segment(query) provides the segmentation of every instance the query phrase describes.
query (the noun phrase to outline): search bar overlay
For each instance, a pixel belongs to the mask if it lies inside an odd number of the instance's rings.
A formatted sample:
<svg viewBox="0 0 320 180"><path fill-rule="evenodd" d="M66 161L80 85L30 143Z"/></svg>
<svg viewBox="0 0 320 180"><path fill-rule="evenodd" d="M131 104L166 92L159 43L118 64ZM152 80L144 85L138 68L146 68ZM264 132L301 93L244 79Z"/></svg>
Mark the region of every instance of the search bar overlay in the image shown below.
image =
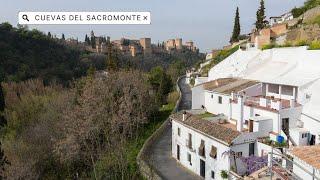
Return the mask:
<svg viewBox="0 0 320 180"><path fill-rule="evenodd" d="M19 12L18 17L18 21L20 25L29 24L35 24L39 25L44 24L42 25L49 24L57 25L78 24L119 24L117 25L125 24L129 24L133 25L138 24L151 24L151 12Z"/></svg>

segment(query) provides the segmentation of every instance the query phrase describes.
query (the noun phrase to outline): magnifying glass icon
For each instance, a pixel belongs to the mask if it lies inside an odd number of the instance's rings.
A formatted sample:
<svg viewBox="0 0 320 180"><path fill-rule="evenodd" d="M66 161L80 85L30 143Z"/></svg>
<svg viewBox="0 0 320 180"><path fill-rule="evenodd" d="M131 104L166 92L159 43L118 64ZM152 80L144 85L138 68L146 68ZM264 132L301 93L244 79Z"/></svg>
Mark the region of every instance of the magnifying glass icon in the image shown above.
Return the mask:
<svg viewBox="0 0 320 180"><path fill-rule="evenodd" d="M22 14L22 19L29 22L28 16L25 14L23 16Z"/></svg>

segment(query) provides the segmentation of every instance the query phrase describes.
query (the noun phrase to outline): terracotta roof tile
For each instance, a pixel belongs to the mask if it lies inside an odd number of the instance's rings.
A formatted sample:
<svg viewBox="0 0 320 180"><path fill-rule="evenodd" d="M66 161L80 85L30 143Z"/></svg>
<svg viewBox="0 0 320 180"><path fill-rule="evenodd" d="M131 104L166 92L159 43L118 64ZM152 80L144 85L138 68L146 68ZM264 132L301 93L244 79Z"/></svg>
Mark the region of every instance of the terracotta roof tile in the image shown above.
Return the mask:
<svg viewBox="0 0 320 180"><path fill-rule="evenodd" d="M180 112L170 116L171 118L172 119L186 125L191 127L205 134L215 138L226 143L226 144L230 145L234 139L238 137L241 133L231 128L228 128L216 123L209 120L201 119L199 116L188 113L186 114L186 118L183 122L183 114L184 113Z"/></svg>
<svg viewBox="0 0 320 180"><path fill-rule="evenodd" d="M290 153L298 158L303 161L315 168L319 170L320 170L320 145L315 145L313 146L304 146L294 147L289 151Z"/></svg>

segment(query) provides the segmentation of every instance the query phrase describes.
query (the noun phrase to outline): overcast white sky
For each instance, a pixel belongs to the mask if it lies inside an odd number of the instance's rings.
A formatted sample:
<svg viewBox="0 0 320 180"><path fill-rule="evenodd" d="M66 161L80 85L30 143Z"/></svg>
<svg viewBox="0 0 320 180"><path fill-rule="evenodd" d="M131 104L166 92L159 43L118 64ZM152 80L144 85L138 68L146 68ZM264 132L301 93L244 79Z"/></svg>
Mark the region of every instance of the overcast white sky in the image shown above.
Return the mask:
<svg viewBox="0 0 320 180"><path fill-rule="evenodd" d="M102 35L111 36L111 39L118 39L122 37L132 38L151 37L154 43L171 38L181 37L184 41L193 40L203 53L204 52L226 45L232 32L233 22L236 7L239 6L240 10L240 17L242 33L248 33L252 27L256 16L256 11L259 6L259 0L162 0L67 0L1 0L0 13L0 22L9 22L15 26L18 20L17 15L19 11L151 11L152 25L46 25L28 26L31 28L36 28L45 32L50 32L59 36L63 33L68 37L77 37L82 41L86 33L89 34L91 30L95 31L97 35ZM288 11L294 7L302 5L305 0L266 0L266 12L268 17L278 15Z"/></svg>

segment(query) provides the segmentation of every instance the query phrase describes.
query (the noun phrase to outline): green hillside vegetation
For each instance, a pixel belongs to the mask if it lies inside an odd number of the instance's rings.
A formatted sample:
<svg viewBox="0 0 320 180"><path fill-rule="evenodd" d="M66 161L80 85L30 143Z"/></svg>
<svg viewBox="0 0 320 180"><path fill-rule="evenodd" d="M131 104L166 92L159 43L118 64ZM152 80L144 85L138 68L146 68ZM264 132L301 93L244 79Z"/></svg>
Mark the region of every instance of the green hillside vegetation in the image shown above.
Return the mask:
<svg viewBox="0 0 320 180"><path fill-rule="evenodd" d="M291 10L293 11L291 11L295 19L296 18L298 17L307 11L308 10L320 5L320 0L307 0L302 7L296 7Z"/></svg>
<svg viewBox="0 0 320 180"><path fill-rule="evenodd" d="M275 48L293 47L305 46L309 46L308 50L316 50L320 49L320 41L315 40L310 42L309 42L305 40L301 40L297 41L288 41L284 44L282 45L278 45L274 43L265 45L262 48L262 50L265 50Z"/></svg>
<svg viewBox="0 0 320 180"><path fill-rule="evenodd" d="M0 78L9 81L14 81L18 82L32 78L42 78L46 83L53 82L65 82L80 77L85 74L86 71L83 65L80 61L80 50L69 48L51 38L39 31L35 30L30 31L22 27L16 29L7 23L0 24Z"/></svg>
<svg viewBox="0 0 320 180"><path fill-rule="evenodd" d="M215 65L219 63L228 57L239 49L239 45L237 46L236 46L230 49L225 50L221 50L210 63L211 64L209 64L202 68L202 70L201 75L204 76L208 76L208 73L211 68Z"/></svg>

